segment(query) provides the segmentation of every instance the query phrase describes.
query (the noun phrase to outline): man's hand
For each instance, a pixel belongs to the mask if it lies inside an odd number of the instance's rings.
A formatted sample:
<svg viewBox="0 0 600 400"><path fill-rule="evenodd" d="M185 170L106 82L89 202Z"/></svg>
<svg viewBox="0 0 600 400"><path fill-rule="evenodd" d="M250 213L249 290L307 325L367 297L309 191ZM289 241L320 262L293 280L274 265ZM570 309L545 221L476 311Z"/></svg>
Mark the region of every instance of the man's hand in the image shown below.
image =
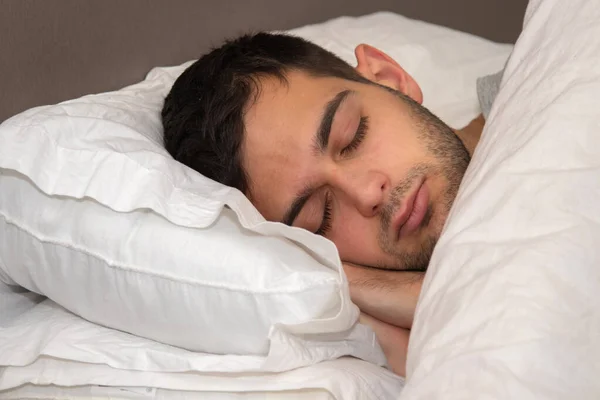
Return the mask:
<svg viewBox="0 0 600 400"><path fill-rule="evenodd" d="M351 298L361 311L381 321L401 328L410 329L412 325L415 310L424 274L416 272L391 271L364 267L344 262L343 266L349 282Z"/></svg>

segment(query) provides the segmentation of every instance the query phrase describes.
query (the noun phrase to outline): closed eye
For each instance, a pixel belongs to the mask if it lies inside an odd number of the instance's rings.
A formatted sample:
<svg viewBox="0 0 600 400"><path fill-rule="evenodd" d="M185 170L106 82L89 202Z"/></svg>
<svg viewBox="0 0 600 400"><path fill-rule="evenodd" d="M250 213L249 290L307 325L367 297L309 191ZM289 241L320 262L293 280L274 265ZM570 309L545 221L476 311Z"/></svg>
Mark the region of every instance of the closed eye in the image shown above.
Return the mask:
<svg viewBox="0 0 600 400"><path fill-rule="evenodd" d="M341 151L341 156L345 156L350 154L357 149L364 139L366 134L368 130L368 124L369 120L367 116L361 116L358 127L354 137L352 141L345 147Z"/></svg>
<svg viewBox="0 0 600 400"><path fill-rule="evenodd" d="M330 195L328 192L325 197L325 202L323 216L322 221L319 228L315 233L318 235L326 236L331 228L332 220L332 208Z"/></svg>

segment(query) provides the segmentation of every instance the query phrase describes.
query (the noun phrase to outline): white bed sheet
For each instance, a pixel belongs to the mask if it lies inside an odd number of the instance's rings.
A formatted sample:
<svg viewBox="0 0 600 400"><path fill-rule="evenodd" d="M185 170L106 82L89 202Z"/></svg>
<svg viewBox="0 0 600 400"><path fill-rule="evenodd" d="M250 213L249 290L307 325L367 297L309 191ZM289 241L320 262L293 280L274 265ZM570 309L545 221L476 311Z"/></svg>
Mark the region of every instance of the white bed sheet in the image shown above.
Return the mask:
<svg viewBox="0 0 600 400"><path fill-rule="evenodd" d="M371 399L384 400L397 398L404 385L404 380L385 369L364 361L352 358L344 358L282 373L217 373L207 374L194 371L192 362L188 371L164 372L178 363L166 364L164 358L160 359L164 371L122 370L109 365L127 356L117 354L110 349L114 339L126 334L96 326L69 313L53 302L42 297L0 283L0 339L5 328L18 326L24 328L23 341L11 341L15 345L22 344L26 354L25 347L34 346L40 354L47 354L32 360L16 360L24 365L0 367L0 399L162 399L166 400L197 399L219 400L238 399L250 400L259 399L301 400L308 399ZM156 356L156 352L139 352L133 355L140 370L146 365L153 364L144 358ZM85 346L88 340L106 341L106 355L94 353L94 347ZM83 358L97 362L82 362Z"/></svg>
<svg viewBox="0 0 600 400"><path fill-rule="evenodd" d="M109 398L113 400L138 400L150 397L155 400L281 400L332 400L336 399L328 392L321 389L300 390L281 392L260 392L242 393L220 392L196 392L143 388L114 388L94 386L68 387L23 385L25 386L0 395L0 398L11 400L29 400L52 399L88 400L94 398Z"/></svg>
<svg viewBox="0 0 600 400"><path fill-rule="evenodd" d="M216 373L212 374L188 372L153 372L114 369L107 365L76 362L54 358L40 357L31 364L21 367L5 367L0 370L0 388L11 388L0 391L0 399L89 399L93 398L128 399L162 399L166 400L193 399L280 399L284 400L325 399L329 400L350 399L371 399L378 400L397 399L404 385L404 380L385 369L364 361L352 358L343 358L281 373L246 373L230 374Z"/></svg>

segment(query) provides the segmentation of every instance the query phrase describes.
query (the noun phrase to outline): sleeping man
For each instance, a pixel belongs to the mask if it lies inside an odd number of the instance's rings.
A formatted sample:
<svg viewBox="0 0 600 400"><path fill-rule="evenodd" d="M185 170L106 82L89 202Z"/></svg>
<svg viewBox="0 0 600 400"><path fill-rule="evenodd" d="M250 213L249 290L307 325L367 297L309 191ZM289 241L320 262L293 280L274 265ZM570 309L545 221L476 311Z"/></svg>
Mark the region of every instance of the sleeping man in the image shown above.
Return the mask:
<svg viewBox="0 0 600 400"><path fill-rule="evenodd" d="M165 145L174 158L208 177L243 191L266 219L306 229L330 239L337 247L350 283L351 296L362 312L361 321L373 328L393 370L404 376L408 336L423 276L483 127L484 119L480 116L463 129L453 130L422 106L422 92L414 79L386 54L371 46L359 45L355 50L357 64L355 68L315 44L290 36L259 33L228 42L199 59L178 78L166 99L162 113Z"/></svg>

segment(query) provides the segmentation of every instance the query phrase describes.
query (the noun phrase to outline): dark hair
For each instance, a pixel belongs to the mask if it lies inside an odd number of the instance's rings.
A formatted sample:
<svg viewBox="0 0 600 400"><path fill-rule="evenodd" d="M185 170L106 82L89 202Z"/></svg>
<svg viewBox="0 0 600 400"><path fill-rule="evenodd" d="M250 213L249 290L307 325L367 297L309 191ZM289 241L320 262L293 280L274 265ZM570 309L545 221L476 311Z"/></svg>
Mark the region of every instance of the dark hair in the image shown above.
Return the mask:
<svg viewBox="0 0 600 400"><path fill-rule="evenodd" d="M166 97L161 115L164 131L164 143L171 156L207 177L229 186L235 187L245 193L249 190L249 181L243 169L240 151L244 133L244 113L260 92L260 79L274 77L287 84L286 73L292 70L299 70L316 77L335 77L365 83L369 82L337 56L313 43L297 37L281 34L258 33L251 35L245 35L230 41L203 56L181 74Z"/></svg>

